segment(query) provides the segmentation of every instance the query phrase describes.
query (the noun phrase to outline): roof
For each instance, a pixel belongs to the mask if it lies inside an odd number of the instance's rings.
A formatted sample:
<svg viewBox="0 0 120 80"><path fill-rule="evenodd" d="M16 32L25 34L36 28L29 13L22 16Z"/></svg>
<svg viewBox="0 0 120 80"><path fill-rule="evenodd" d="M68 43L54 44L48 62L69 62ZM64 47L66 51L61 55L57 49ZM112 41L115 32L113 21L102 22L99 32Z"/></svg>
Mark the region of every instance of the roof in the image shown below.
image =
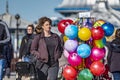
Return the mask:
<svg viewBox="0 0 120 80"><path fill-rule="evenodd" d="M1 19L6 22L9 28L11 29L15 29L16 27L16 21L15 16L8 13L5 13L0 15L0 19ZM20 26L19 24L19 29L25 29L26 28L28 24L32 24L32 22L30 22L21 18L19 20Z"/></svg>

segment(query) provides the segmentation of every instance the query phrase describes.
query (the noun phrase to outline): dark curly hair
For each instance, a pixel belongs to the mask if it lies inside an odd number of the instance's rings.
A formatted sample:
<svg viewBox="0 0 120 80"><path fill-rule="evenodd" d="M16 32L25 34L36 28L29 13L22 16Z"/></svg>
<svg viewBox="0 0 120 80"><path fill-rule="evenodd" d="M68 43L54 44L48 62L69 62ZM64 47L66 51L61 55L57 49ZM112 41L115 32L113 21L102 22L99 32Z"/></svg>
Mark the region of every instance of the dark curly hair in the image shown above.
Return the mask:
<svg viewBox="0 0 120 80"><path fill-rule="evenodd" d="M33 31L34 29L34 25L32 24L30 24L26 27L31 27L32 29Z"/></svg>
<svg viewBox="0 0 120 80"><path fill-rule="evenodd" d="M47 21L51 24L50 25L52 24L52 20L50 18L46 17L41 17L38 21L38 25L36 26L35 31L37 34L41 33L43 31L42 27L45 22Z"/></svg>
<svg viewBox="0 0 120 80"><path fill-rule="evenodd" d="M117 29L115 35L116 38L120 38L120 29Z"/></svg>

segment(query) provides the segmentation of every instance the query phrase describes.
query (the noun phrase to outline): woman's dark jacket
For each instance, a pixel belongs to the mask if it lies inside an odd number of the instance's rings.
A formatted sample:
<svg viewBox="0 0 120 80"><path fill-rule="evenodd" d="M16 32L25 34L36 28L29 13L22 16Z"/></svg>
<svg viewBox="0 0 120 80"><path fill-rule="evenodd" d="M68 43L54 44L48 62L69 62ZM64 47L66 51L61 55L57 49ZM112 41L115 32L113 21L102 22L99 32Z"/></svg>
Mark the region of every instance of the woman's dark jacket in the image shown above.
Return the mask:
<svg viewBox="0 0 120 80"><path fill-rule="evenodd" d="M22 39L22 40L19 52L20 54L20 56L18 57L23 58L21 57L26 56L30 54L30 49L32 41L34 37L34 34L26 34Z"/></svg>
<svg viewBox="0 0 120 80"><path fill-rule="evenodd" d="M47 63L48 61L48 53L45 41L44 37L44 33L42 31L42 33L35 36L32 42L31 49L31 53L35 55L35 57L36 55L38 59L43 62ZM59 61L57 60L61 57L63 49L62 44L60 37L56 34L51 32L51 37L53 37L53 40L56 41L56 45L54 53L54 57L55 61Z"/></svg>
<svg viewBox="0 0 120 80"><path fill-rule="evenodd" d="M1 58L1 53L5 52L3 50L5 44L9 44L8 43L10 40L10 35L9 30L7 25L4 21L0 20L0 56Z"/></svg>
<svg viewBox="0 0 120 80"><path fill-rule="evenodd" d="M109 66L111 72L120 71L120 39L118 38L116 38L116 39L109 43L108 44L108 48L109 50L107 58L108 62L108 66Z"/></svg>

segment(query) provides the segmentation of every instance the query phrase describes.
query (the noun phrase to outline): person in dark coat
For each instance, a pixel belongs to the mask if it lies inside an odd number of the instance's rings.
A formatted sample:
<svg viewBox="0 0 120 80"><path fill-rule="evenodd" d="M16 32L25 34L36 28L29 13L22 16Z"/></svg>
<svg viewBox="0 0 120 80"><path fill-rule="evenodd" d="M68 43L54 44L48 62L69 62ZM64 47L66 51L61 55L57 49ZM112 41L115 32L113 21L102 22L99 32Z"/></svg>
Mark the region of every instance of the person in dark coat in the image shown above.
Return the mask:
<svg viewBox="0 0 120 80"><path fill-rule="evenodd" d="M7 45L9 43L10 39L10 35L9 30L7 25L4 21L0 20L0 80L2 80L4 75L4 72L6 64L6 55L4 53L4 49L5 45Z"/></svg>
<svg viewBox="0 0 120 80"><path fill-rule="evenodd" d="M29 63L30 50L31 44L34 37L33 31L34 33L34 28L33 24L31 24L27 26L27 33L22 39L22 41L20 46L19 55L20 53L19 58L22 59L24 61L28 61Z"/></svg>
<svg viewBox="0 0 120 80"><path fill-rule="evenodd" d="M114 80L120 80L120 61L119 63L120 59L120 29L117 29L115 35L115 39L111 42L109 43L108 48L109 49L107 58L109 69L110 67L110 71L113 75Z"/></svg>
<svg viewBox="0 0 120 80"><path fill-rule="evenodd" d="M32 42L31 49L31 54L35 55L37 59L36 64L35 66L38 72L38 80L57 80L58 73L59 67L59 63L58 59L61 57L63 49L60 37L55 33L51 32L51 24L52 22L50 18L46 17L41 17L39 20L39 22L37 28L38 26L40 30L38 30L42 32L38 34L34 37L34 38Z"/></svg>

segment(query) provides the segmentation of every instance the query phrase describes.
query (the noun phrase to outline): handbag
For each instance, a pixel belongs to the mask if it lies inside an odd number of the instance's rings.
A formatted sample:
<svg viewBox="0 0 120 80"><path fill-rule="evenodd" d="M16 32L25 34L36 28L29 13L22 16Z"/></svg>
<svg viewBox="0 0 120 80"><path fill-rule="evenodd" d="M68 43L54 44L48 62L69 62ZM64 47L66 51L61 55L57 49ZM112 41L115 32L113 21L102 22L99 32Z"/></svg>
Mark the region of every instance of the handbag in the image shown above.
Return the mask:
<svg viewBox="0 0 120 80"><path fill-rule="evenodd" d="M37 60L36 65L35 65L37 69L38 69L44 73L46 76L48 72L48 70L50 66L43 62L39 60Z"/></svg>

